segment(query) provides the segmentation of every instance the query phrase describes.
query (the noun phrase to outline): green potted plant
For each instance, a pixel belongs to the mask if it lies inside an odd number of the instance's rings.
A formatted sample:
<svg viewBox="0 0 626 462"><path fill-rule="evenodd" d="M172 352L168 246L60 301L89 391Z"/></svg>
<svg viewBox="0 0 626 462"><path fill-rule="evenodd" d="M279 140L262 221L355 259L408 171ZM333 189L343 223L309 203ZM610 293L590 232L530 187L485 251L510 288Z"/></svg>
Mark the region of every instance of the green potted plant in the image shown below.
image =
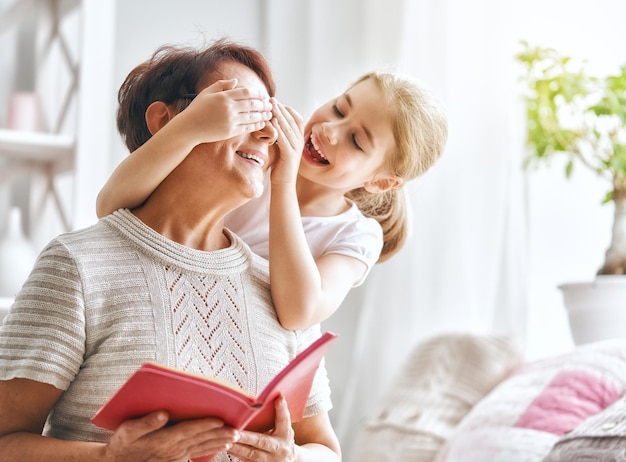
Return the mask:
<svg viewBox="0 0 626 462"><path fill-rule="evenodd" d="M526 69L521 79L525 84L528 154L525 163L526 167L547 162L555 156L566 156L565 176L569 178L576 166L590 169L607 181L607 192L602 203L614 205L614 217L611 242L606 252L604 262L598 270L595 280L589 283L565 284L560 287L563 291L574 339L578 343L609 337L624 336L620 331L626 322L626 310L621 307L626 299L626 251L626 63L618 72L601 78L588 74L582 63L576 64L570 57L561 55L555 49L531 46L526 42L522 42L523 50L514 57ZM613 307L606 322L601 320L598 310ZM581 334L574 331L583 325L588 333ZM613 302L614 295L620 298Z"/></svg>

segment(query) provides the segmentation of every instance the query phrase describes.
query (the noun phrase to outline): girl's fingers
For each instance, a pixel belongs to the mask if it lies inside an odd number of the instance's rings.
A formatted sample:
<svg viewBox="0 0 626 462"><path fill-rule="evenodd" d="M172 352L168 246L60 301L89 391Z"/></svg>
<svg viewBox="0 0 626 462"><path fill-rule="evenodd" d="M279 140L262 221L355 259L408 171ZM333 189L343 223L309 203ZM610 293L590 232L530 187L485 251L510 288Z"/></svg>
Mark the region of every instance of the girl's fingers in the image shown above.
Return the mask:
<svg viewBox="0 0 626 462"><path fill-rule="evenodd" d="M259 122L267 122L271 120L273 116L272 111L272 106L269 101L253 100L246 100L244 101L238 101L233 103L232 112L232 122L236 125L256 124Z"/></svg>
<svg viewBox="0 0 626 462"><path fill-rule="evenodd" d="M236 111L241 113L250 112L272 112L273 107L270 100L256 99L244 99L242 100L238 100L233 102L233 107Z"/></svg>
<svg viewBox="0 0 626 462"><path fill-rule="evenodd" d="M273 113L279 128L286 136L292 146L296 147L301 140L302 136L302 128L301 130L302 121L301 117L294 110L284 106L276 100L272 99L274 105L274 109Z"/></svg>
<svg viewBox="0 0 626 462"><path fill-rule="evenodd" d="M261 122L251 123L249 124L241 125L242 130L241 134L249 132L253 132L262 130L266 125L268 123L264 121Z"/></svg>
<svg viewBox="0 0 626 462"><path fill-rule="evenodd" d="M303 132L304 128L304 120L299 113L292 108L287 106L285 106L285 108L292 118L300 132Z"/></svg>
<svg viewBox="0 0 626 462"><path fill-rule="evenodd" d="M240 114L241 123L245 124L248 123L255 123L263 121L267 121L271 120L273 116L271 112L248 112Z"/></svg>
<svg viewBox="0 0 626 462"><path fill-rule="evenodd" d="M234 107L237 112L262 111L272 111L272 105L269 98L265 92L265 94L259 89L253 90L243 87L237 88L225 92L233 102Z"/></svg>
<svg viewBox="0 0 626 462"><path fill-rule="evenodd" d="M279 112L279 123L286 125L287 128L295 132L301 132L301 128L303 125L303 120L299 114L294 110L286 106L280 104L278 114Z"/></svg>
<svg viewBox="0 0 626 462"><path fill-rule="evenodd" d="M280 123L277 116L274 116L271 121L277 131L278 135L277 139L277 143L282 150L286 149L293 150L293 144L290 138L289 128L286 129L285 126Z"/></svg>
<svg viewBox="0 0 626 462"><path fill-rule="evenodd" d="M229 97L234 100L243 100L252 99L265 100L269 101L269 97L266 92L260 89L252 89L245 87L236 87L238 88L233 88L227 91Z"/></svg>
<svg viewBox="0 0 626 462"><path fill-rule="evenodd" d="M223 91L229 91L233 89L237 84L237 79L231 79L227 80L219 80L215 82L203 90L202 92L211 93L215 93Z"/></svg>

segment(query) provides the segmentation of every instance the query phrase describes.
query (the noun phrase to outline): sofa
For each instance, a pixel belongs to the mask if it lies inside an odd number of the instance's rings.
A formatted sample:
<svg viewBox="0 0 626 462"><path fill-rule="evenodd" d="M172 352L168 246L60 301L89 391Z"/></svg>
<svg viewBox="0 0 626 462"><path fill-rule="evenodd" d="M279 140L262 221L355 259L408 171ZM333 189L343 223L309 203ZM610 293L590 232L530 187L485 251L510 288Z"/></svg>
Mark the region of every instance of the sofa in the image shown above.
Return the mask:
<svg viewBox="0 0 626 462"><path fill-rule="evenodd" d="M350 462L489 462L626 461L626 338L602 341L578 346L570 352L532 361L524 361L520 350L509 337L453 333L437 336L420 343L408 357L404 366L371 414L357 431L353 445L350 449Z"/></svg>

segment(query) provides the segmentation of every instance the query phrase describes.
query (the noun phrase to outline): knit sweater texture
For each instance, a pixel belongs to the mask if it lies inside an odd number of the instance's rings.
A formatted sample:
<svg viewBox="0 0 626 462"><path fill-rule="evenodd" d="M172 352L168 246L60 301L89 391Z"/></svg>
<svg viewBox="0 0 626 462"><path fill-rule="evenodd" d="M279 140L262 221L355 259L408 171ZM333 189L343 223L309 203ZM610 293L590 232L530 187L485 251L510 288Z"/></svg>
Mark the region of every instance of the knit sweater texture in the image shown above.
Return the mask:
<svg viewBox="0 0 626 462"><path fill-rule="evenodd" d="M107 441L111 433L93 425L89 419L143 362L150 361L227 381L254 395L258 394L283 367L320 335L319 327L298 331L284 330L279 323L271 301L267 261L255 255L244 242L226 229L231 247L211 252L194 250L167 239L147 226L127 210L120 210L88 228L62 235L52 240L42 252L0 330L0 379L25 378L50 384L65 391L49 415L44 434L65 440ZM331 409L330 390L323 362L315 379L305 412L308 417ZM216 460L229 460L225 454Z"/></svg>

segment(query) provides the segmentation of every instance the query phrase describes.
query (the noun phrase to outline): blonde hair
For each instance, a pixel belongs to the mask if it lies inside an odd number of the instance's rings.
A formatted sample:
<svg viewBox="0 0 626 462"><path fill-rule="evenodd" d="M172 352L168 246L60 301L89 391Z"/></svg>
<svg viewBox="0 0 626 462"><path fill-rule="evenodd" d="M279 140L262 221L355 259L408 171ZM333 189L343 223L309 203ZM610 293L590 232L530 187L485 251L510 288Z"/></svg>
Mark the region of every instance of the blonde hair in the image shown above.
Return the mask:
<svg viewBox="0 0 626 462"><path fill-rule="evenodd" d="M382 92L386 107L391 109L393 134L395 142L395 149L387 154L384 168L387 174L391 174L404 179L403 186L380 193L372 193L360 188L351 191L346 195L355 202L364 215L376 219L383 229L383 247L378 262L383 262L400 250L405 243L408 236L408 212L404 186L407 182L424 174L436 161L441 155L444 149L448 132L447 117L438 100L434 98L430 92L411 81L391 72L370 72L360 77L351 87L370 78Z"/></svg>

